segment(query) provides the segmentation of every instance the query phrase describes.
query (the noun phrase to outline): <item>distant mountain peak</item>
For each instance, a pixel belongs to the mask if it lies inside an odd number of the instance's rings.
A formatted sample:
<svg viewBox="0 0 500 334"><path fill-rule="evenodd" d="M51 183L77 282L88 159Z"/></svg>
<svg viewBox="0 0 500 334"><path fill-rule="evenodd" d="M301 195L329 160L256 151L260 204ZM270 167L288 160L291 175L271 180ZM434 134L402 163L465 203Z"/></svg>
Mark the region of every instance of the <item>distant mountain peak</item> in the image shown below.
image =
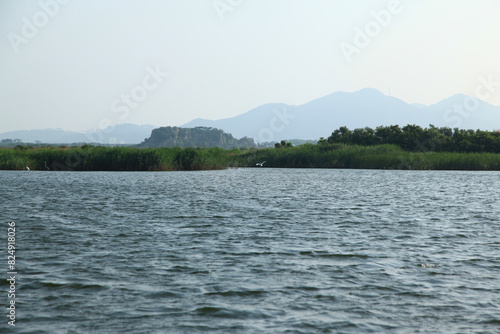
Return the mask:
<svg viewBox="0 0 500 334"><path fill-rule="evenodd" d="M381 95L386 96L386 95L382 93L382 92L374 88L363 88L363 89L356 91L353 93L368 94L377 95Z"/></svg>
<svg viewBox="0 0 500 334"><path fill-rule="evenodd" d="M436 107L451 106L455 104L461 105L465 105L466 104L471 102L469 101L479 101L479 104L481 104L493 106L487 102L486 102L475 97L474 97L459 93L460 94L455 94L436 103L430 106L436 108Z"/></svg>

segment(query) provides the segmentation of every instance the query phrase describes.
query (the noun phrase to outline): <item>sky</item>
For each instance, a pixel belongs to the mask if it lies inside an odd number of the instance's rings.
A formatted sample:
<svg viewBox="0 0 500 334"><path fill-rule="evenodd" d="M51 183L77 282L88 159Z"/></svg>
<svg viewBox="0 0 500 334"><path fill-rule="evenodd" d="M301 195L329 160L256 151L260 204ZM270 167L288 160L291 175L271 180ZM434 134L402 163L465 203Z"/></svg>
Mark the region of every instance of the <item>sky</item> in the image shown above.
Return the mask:
<svg viewBox="0 0 500 334"><path fill-rule="evenodd" d="M143 0L0 0L0 132L30 129L57 128L76 131L85 131L124 123L178 126L197 118L218 119L236 116L266 103L302 104L337 91L355 91L369 87L411 103L432 104L458 93L474 96L481 78L489 78L491 94L482 100L500 106L500 45L498 37L500 30L500 1L494 0Z"/></svg>

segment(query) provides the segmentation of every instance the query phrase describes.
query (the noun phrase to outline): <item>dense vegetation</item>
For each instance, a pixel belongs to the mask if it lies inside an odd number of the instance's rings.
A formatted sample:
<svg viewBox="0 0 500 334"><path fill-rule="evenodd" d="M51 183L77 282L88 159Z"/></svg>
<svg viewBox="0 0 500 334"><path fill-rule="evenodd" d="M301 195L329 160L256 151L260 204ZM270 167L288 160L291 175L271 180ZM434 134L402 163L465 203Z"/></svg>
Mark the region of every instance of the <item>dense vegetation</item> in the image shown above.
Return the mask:
<svg viewBox="0 0 500 334"><path fill-rule="evenodd" d="M226 150L218 148L201 149L189 148L162 148L152 149L95 147L88 145L76 148L32 148L0 149L0 169L16 170L25 169L27 164L32 170L115 171L162 171L185 170L220 169L231 167L255 167L256 163L265 161L264 167L311 168L352 168L385 169L454 170L500 170L500 154L490 153L424 152L413 152L405 151L398 146L389 144L370 146L335 144L323 144L317 145L307 144L296 147L288 146L277 148L241 150L240 149Z"/></svg>
<svg viewBox="0 0 500 334"><path fill-rule="evenodd" d="M346 127L342 127L332 133L332 135L325 140L323 138L322 143L339 143L351 145L359 145L368 146L373 145L392 144L400 146L403 150L410 151L418 151L482 153L483 152L496 153L500 153L500 132L495 132L476 130L467 130L455 128L437 128L432 125L428 128L423 128L416 125L408 125L402 128L397 125L393 126L381 126L374 129L368 127L364 128L359 128L351 131Z"/></svg>
<svg viewBox="0 0 500 334"><path fill-rule="evenodd" d="M406 169L429 170L500 170L500 154L488 153L427 152L413 152L405 151L398 146L389 144L372 146L365 146L340 144L314 145L307 144L298 147L258 150L252 150L240 153L237 159L239 165L248 166L255 165L255 161L261 162L266 161L265 166L272 167L303 168L346 168L369 169Z"/></svg>
<svg viewBox="0 0 500 334"><path fill-rule="evenodd" d="M28 147L21 145L11 148L0 149L0 169L15 170L25 169L27 165L34 170L110 171L160 171L183 170L220 169L231 167L255 167L265 161L264 167L309 168L352 168L385 169L452 170L500 170L500 133L494 132L465 130L431 127L426 130L414 125L401 128L397 126L357 129L352 131L344 127L337 130L327 139L321 139L317 145L305 144L295 147L289 142L283 141L276 143L274 148L256 149L239 149L225 150L221 148L150 148L110 147L86 145L76 147L52 148Z"/></svg>
<svg viewBox="0 0 500 334"><path fill-rule="evenodd" d="M230 160L227 152L219 148L211 148L202 150L191 148L172 148L142 149L126 147L96 147L88 145L75 148L32 148L0 149L0 169L14 170L25 169L27 165L33 170L78 171L158 171L181 170L220 169L230 166Z"/></svg>
<svg viewBox="0 0 500 334"><path fill-rule="evenodd" d="M145 139L145 141L137 146L143 148L172 147L180 147L184 148L189 147L202 147L206 148L213 147L218 147L226 149L241 148L252 148L256 147L253 139L245 137L241 139L236 139L230 134L225 133L223 130L206 127L185 128L173 127L163 127L153 130L150 138Z"/></svg>

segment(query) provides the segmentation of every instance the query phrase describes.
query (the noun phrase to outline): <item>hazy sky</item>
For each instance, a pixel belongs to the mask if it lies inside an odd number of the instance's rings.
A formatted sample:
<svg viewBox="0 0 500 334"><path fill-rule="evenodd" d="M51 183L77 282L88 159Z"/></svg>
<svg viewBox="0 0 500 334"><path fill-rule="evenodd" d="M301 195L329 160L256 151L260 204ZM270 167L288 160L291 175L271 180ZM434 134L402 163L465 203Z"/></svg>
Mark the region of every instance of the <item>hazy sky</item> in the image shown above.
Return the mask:
<svg viewBox="0 0 500 334"><path fill-rule="evenodd" d="M180 125L196 118L220 119L237 115L263 104L273 102L301 104L336 91L354 91L367 87L373 87L411 103L431 104L457 93L473 96L481 76L500 83L500 0L490 0L168 0L0 0L0 132L23 129L54 128L85 130L123 123L165 125ZM500 106L500 86L486 101Z"/></svg>

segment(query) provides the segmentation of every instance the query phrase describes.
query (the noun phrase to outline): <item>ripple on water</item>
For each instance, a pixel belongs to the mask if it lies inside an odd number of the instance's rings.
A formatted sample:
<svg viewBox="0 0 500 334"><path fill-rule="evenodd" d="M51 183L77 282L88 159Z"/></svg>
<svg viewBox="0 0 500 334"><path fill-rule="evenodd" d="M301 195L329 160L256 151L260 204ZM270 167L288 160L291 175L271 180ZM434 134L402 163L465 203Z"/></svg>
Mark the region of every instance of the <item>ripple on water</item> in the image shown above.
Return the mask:
<svg viewBox="0 0 500 334"><path fill-rule="evenodd" d="M500 288L498 274L500 267L500 237L498 231L500 173L337 170L236 169L190 173L26 173L0 172L3 221L15 220L19 231L16 237L20 296L18 302L20 333L344 333L436 333L495 333L499 327ZM0 332L8 330L2 322ZM5 279L0 286L8 288Z"/></svg>

